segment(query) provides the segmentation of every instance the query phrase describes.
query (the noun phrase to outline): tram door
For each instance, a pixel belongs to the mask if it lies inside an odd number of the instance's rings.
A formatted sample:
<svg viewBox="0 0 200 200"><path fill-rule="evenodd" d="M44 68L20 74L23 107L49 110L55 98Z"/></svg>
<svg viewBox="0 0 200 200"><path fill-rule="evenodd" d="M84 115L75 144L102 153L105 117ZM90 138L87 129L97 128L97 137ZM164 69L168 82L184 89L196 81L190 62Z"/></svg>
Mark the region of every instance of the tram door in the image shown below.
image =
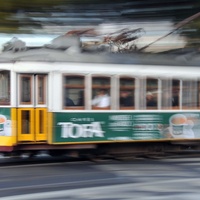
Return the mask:
<svg viewBox="0 0 200 200"><path fill-rule="evenodd" d="M17 97L17 130L18 128L17 135L18 141L36 142L41 141L47 141L47 74L18 74Z"/></svg>

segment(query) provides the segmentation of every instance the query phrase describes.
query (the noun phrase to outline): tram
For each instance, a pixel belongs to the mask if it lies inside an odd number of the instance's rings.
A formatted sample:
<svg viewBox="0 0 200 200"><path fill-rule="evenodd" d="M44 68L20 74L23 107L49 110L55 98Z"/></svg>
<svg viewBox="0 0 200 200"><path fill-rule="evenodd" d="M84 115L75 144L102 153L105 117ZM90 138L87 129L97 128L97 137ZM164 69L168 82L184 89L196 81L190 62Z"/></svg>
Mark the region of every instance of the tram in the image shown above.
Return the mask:
<svg viewBox="0 0 200 200"><path fill-rule="evenodd" d="M10 51L0 53L0 152L7 155L20 155L27 152L33 155L43 150L54 156L68 154L75 152L81 155L87 154L100 155L144 154L170 152L182 152L189 147L197 151L200 146L200 59L196 55L194 59L188 60L184 57L156 55L112 54L94 54L80 53L72 55L62 51L41 48L16 52ZM99 106L93 100L99 91L103 91L107 98L107 103Z"/></svg>

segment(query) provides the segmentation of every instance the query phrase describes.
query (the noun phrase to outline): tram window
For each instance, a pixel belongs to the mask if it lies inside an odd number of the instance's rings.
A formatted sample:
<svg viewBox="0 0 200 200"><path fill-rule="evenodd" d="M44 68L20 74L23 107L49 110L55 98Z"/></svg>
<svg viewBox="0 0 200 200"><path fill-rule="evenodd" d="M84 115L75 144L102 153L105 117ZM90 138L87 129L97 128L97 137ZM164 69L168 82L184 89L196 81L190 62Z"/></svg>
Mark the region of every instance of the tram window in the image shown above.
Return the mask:
<svg viewBox="0 0 200 200"><path fill-rule="evenodd" d="M21 124L22 130L22 134L30 134L30 123L31 125L30 121L31 117L30 115L30 111L22 111L22 117Z"/></svg>
<svg viewBox="0 0 200 200"><path fill-rule="evenodd" d="M73 109L77 108L78 109L83 109L84 105L85 107L84 96L85 96L84 93L85 86L84 77L82 76L64 76L64 86L63 105L64 109L70 109L70 107L73 107Z"/></svg>
<svg viewBox="0 0 200 200"><path fill-rule="evenodd" d="M93 77L92 80L92 108L95 109L110 109L110 78L108 77Z"/></svg>
<svg viewBox="0 0 200 200"><path fill-rule="evenodd" d="M31 103L32 95L31 96L32 92L32 76L30 75L21 75L20 78L20 102L23 104L29 104Z"/></svg>
<svg viewBox="0 0 200 200"><path fill-rule="evenodd" d="M161 83L162 87L161 92L162 102L161 100L162 109L171 109L172 107L172 99L173 101L172 95L172 91L171 93L172 87L172 83L171 79L163 79L161 80L162 84Z"/></svg>
<svg viewBox="0 0 200 200"><path fill-rule="evenodd" d="M172 107L175 108L179 107L180 105L180 80L172 80Z"/></svg>
<svg viewBox="0 0 200 200"><path fill-rule="evenodd" d="M46 75L38 75L37 77L38 81L37 79L38 83L38 102L36 103L41 104L46 104Z"/></svg>
<svg viewBox="0 0 200 200"><path fill-rule="evenodd" d="M196 108L198 107L197 103L198 85L197 81L189 80L183 80L182 83L182 107L183 109L187 109L190 108L188 109Z"/></svg>
<svg viewBox="0 0 200 200"><path fill-rule="evenodd" d="M175 109L179 108L180 104L180 80L172 79L174 80L167 79L166 80L162 80L162 100L161 104L163 109Z"/></svg>
<svg viewBox="0 0 200 200"><path fill-rule="evenodd" d="M10 103L10 72L5 70L6 71L0 71L0 105L9 105Z"/></svg>
<svg viewBox="0 0 200 200"><path fill-rule="evenodd" d="M147 78L146 81L146 105L147 109L157 109L158 95L158 80L156 79L151 78Z"/></svg>
<svg viewBox="0 0 200 200"><path fill-rule="evenodd" d="M135 86L135 79L133 78L122 77L124 78L120 78L120 92L119 90L120 96L120 102L119 100L120 105L120 109L134 109L134 102Z"/></svg>

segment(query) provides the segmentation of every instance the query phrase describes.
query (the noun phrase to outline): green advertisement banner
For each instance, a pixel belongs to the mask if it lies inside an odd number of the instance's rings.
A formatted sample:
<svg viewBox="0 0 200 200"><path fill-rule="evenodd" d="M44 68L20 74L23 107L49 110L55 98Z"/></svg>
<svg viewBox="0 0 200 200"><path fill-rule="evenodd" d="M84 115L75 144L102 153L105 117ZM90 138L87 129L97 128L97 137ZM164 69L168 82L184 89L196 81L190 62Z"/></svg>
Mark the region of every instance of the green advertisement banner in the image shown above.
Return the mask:
<svg viewBox="0 0 200 200"><path fill-rule="evenodd" d="M176 139L191 139L200 138L200 113L194 112L182 112L178 113L173 112L167 113L149 113L145 112L141 113L134 113L124 112L116 113L54 113L53 121L53 143L78 142L119 141L142 140Z"/></svg>

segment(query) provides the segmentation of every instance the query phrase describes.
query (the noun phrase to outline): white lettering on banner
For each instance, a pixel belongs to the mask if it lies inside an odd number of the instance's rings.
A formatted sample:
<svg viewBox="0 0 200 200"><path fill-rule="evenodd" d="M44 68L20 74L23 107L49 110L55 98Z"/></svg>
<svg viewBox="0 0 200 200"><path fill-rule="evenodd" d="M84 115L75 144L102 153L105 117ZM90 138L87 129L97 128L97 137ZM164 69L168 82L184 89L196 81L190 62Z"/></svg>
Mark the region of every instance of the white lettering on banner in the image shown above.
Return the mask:
<svg viewBox="0 0 200 200"><path fill-rule="evenodd" d="M145 123L147 124L134 124L133 127L134 130L146 130L144 131L152 130L150 131L155 130L161 130L162 128L162 124L151 124Z"/></svg>
<svg viewBox="0 0 200 200"><path fill-rule="evenodd" d="M117 121L110 123L109 126L112 127L120 126L121 127L125 127L132 126L132 122L130 121Z"/></svg>
<svg viewBox="0 0 200 200"><path fill-rule="evenodd" d="M124 121L128 120L132 120L132 116L130 115L112 115L108 117L110 118L108 119L113 120L119 121L126 120Z"/></svg>
<svg viewBox="0 0 200 200"><path fill-rule="evenodd" d="M58 125L61 125L61 137L64 138L79 138L84 137L82 138L95 137L104 137L104 130L103 132L101 126L100 122L93 122L90 124L76 124L69 122L59 122Z"/></svg>

